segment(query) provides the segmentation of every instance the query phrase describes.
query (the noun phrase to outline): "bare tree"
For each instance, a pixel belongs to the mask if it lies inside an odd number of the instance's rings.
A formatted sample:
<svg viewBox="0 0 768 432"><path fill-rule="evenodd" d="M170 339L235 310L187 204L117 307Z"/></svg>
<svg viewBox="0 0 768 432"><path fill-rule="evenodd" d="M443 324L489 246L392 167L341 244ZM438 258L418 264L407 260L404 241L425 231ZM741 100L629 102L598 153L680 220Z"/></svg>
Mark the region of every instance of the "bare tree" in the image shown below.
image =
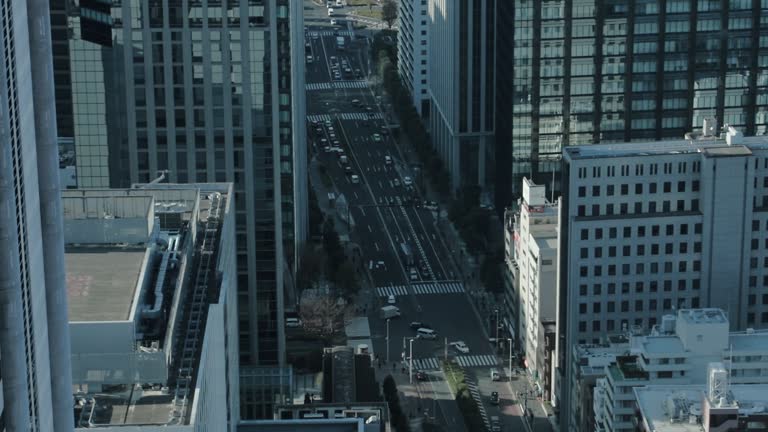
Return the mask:
<svg viewBox="0 0 768 432"><path fill-rule="evenodd" d="M326 257L324 251L318 249L311 244L305 244L302 247L299 267L297 273L297 283L299 290L314 288L317 282L321 280L324 276L324 272L326 265Z"/></svg>
<svg viewBox="0 0 768 432"><path fill-rule="evenodd" d="M387 25L390 30L397 18L397 6L394 0L384 0L382 7L382 19Z"/></svg>
<svg viewBox="0 0 768 432"><path fill-rule="evenodd" d="M299 313L304 328L307 332L317 334L322 337L329 337L344 329L345 317L347 310L347 306L345 301L339 297L327 294L317 294L319 295L302 296Z"/></svg>

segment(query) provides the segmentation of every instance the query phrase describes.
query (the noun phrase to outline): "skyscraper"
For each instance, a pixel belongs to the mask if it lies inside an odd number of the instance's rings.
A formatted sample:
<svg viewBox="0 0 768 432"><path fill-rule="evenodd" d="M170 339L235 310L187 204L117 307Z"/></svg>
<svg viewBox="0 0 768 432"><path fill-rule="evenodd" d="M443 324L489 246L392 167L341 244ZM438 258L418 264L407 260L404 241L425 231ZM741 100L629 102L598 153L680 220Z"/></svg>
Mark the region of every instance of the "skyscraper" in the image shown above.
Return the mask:
<svg viewBox="0 0 768 432"><path fill-rule="evenodd" d="M405 0L399 2L398 11L398 47L397 51L398 57L398 72L403 83L411 94L412 102L418 113L423 116L429 114L429 97L427 89L428 53L428 21L427 13L428 5L427 0Z"/></svg>
<svg viewBox="0 0 768 432"><path fill-rule="evenodd" d="M69 14L71 87L78 187L126 187L132 183L152 181L161 171L169 182L231 182L235 185L241 365L284 363L284 287L291 287L298 247L306 235L306 173L303 52L303 13L301 4L282 0L231 0L226 2L138 0L126 0L108 3L83 1Z"/></svg>
<svg viewBox="0 0 768 432"><path fill-rule="evenodd" d="M560 155L563 146L679 137L706 117L715 117L719 124L735 125L747 135L762 135L768 131L768 39L766 35L768 2L747 0L640 0L633 2L614 0L514 0L499 3L499 39L497 61L499 85L496 160L498 165L495 188L498 205L508 205L518 193L523 175L560 191L559 177Z"/></svg>
<svg viewBox="0 0 768 432"><path fill-rule="evenodd" d="M464 185L485 185L493 175L493 147L495 83L496 0L429 0L428 11L428 91L430 98L429 126L433 143L451 175L452 190Z"/></svg>
<svg viewBox="0 0 768 432"><path fill-rule="evenodd" d="M0 309L0 381L3 396L0 408L1 428L16 431L71 431L73 427L70 345L64 272L62 223L58 173L58 160L48 0L8 0L0 3L0 163Z"/></svg>

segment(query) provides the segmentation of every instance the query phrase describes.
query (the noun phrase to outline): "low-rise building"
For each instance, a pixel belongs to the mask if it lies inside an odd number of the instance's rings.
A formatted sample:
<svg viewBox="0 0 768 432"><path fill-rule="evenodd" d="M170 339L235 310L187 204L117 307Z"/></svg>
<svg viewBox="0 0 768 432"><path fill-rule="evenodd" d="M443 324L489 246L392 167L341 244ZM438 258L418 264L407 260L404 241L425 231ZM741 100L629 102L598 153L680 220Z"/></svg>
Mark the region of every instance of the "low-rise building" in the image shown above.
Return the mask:
<svg viewBox="0 0 768 432"><path fill-rule="evenodd" d="M238 398L237 313L233 190L231 183L221 184L154 184L132 189L110 190L66 190L62 195L71 341L72 376L75 387L75 419L77 428L98 428L103 431L119 431L128 426L133 431L159 431L175 425L174 431L234 431L239 417Z"/></svg>

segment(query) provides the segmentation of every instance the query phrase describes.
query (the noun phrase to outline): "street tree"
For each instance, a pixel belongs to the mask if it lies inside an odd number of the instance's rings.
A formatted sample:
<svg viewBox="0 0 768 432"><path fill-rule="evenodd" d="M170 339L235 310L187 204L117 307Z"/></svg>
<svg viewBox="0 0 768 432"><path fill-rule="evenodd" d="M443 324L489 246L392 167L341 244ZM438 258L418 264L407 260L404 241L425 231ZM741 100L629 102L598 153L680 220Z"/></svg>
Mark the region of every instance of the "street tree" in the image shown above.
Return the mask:
<svg viewBox="0 0 768 432"><path fill-rule="evenodd" d="M358 291L359 285L354 264L350 260L346 259L337 269L334 279L337 287L346 297L350 297Z"/></svg>
<svg viewBox="0 0 768 432"><path fill-rule="evenodd" d="M393 25L397 18L397 6L393 0L384 0L382 7L382 20L385 21L389 29L391 29Z"/></svg>
<svg viewBox="0 0 768 432"><path fill-rule="evenodd" d="M317 249L314 245L305 243L301 248L300 257L300 263L297 272L297 285L300 290L311 288L322 278L327 259L323 251Z"/></svg>
<svg viewBox="0 0 768 432"><path fill-rule="evenodd" d="M329 338L343 330L345 323L345 318L347 310L346 302L339 297L329 294L319 294L315 295L302 296L299 306L299 314L304 330L310 333L315 334L323 338Z"/></svg>
<svg viewBox="0 0 768 432"><path fill-rule="evenodd" d="M331 280L345 259L343 247L341 244L339 236L335 229L333 218L328 217L323 226L323 245L327 258L327 274Z"/></svg>

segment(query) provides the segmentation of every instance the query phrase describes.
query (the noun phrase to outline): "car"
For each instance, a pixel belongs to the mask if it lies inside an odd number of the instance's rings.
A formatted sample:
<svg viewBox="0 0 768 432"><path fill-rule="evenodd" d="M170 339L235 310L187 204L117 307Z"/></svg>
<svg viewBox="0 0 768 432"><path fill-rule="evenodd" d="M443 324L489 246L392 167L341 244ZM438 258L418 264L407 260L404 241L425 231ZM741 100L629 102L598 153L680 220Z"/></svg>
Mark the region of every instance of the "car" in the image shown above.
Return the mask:
<svg viewBox="0 0 768 432"><path fill-rule="evenodd" d="M351 183L356 184L360 183L360 180L358 175L354 174L350 177Z"/></svg>
<svg viewBox="0 0 768 432"><path fill-rule="evenodd" d="M386 155L384 158L385 164L387 165L391 165L392 163L392 158L390 156Z"/></svg>
<svg viewBox="0 0 768 432"><path fill-rule="evenodd" d="M396 179L393 180L393 182L394 186L399 187L401 184L400 180L396 178Z"/></svg>
<svg viewBox="0 0 768 432"><path fill-rule="evenodd" d="M328 123L327 128L329 133L334 133L335 131L335 129L329 124Z"/></svg>
<svg viewBox="0 0 768 432"><path fill-rule="evenodd" d="M337 138L335 134L336 133L330 132L329 135L329 139L333 140L337 140Z"/></svg>
<svg viewBox="0 0 768 432"><path fill-rule="evenodd" d="M367 115L370 119L371 118L375 117L376 114L373 112L368 112Z"/></svg>
<svg viewBox="0 0 768 432"><path fill-rule="evenodd" d="M403 184L406 186L411 186L413 183L411 177L407 176L406 175L403 179Z"/></svg>
<svg viewBox="0 0 768 432"><path fill-rule="evenodd" d="M458 351L464 354L468 354L470 350L469 349L465 342L461 341L455 341L448 344L453 347Z"/></svg>
<svg viewBox="0 0 768 432"><path fill-rule="evenodd" d="M334 26L337 25L337 20L335 19L330 19L330 25Z"/></svg>
<svg viewBox="0 0 768 432"><path fill-rule="evenodd" d="M374 142L381 142L382 140L382 138L380 134L376 133L375 132L372 136Z"/></svg>
<svg viewBox="0 0 768 432"><path fill-rule="evenodd" d="M328 140L325 138L320 138L320 140L319 141L321 146L325 146L328 145Z"/></svg>
<svg viewBox="0 0 768 432"><path fill-rule="evenodd" d="M395 295L389 295L387 301L388 304L393 305L396 303L396 299Z"/></svg>
<svg viewBox="0 0 768 432"><path fill-rule="evenodd" d="M339 72L335 72L333 78L336 80L341 80L341 74Z"/></svg>
<svg viewBox="0 0 768 432"><path fill-rule="evenodd" d="M325 146L324 145L323 150L325 153L331 152L331 147L329 146Z"/></svg>
<svg viewBox="0 0 768 432"><path fill-rule="evenodd" d="M423 267L420 270L420 271L422 278L422 279L426 279L430 277L429 271L427 268Z"/></svg>
<svg viewBox="0 0 768 432"><path fill-rule="evenodd" d="M311 36L313 40L318 40L319 38L319 34L316 32L312 33L312 36Z"/></svg>
<svg viewBox="0 0 768 432"><path fill-rule="evenodd" d="M349 166L345 166L344 170L345 172L345 174L350 175L353 173L352 168Z"/></svg>
<svg viewBox="0 0 768 432"><path fill-rule="evenodd" d="M286 327L291 328L297 328L301 326L302 325L302 321L298 318L286 318L285 323Z"/></svg>
<svg viewBox="0 0 768 432"><path fill-rule="evenodd" d="M426 372L420 370L416 372L416 379L419 381L426 381L428 380L428 376L426 373Z"/></svg>
<svg viewBox="0 0 768 432"><path fill-rule="evenodd" d="M431 328L430 326L423 322L415 321L413 322L411 322L410 325L409 325L412 330L417 330L420 328Z"/></svg>
<svg viewBox="0 0 768 432"><path fill-rule="evenodd" d="M423 328L419 328L418 330L417 328L417 338L422 339L430 339L432 340L437 339L437 333L432 329Z"/></svg>
<svg viewBox="0 0 768 432"><path fill-rule="evenodd" d="M433 211L437 211L438 209L437 203L433 201L424 201L423 208Z"/></svg>
<svg viewBox="0 0 768 432"><path fill-rule="evenodd" d="M371 106L367 106L366 105L365 110L369 112L369 113L373 111L373 108Z"/></svg>
<svg viewBox="0 0 768 432"><path fill-rule="evenodd" d="M356 99L353 99L351 102L352 105L356 107L361 105L361 104L360 100Z"/></svg>
<svg viewBox="0 0 768 432"><path fill-rule="evenodd" d="M357 79L361 79L363 77L362 73L359 69L355 69L355 73L354 71L355 76Z"/></svg>
<svg viewBox="0 0 768 432"><path fill-rule="evenodd" d="M382 126L381 129L381 134L385 136L389 134L389 130L386 126Z"/></svg>
<svg viewBox="0 0 768 432"><path fill-rule="evenodd" d="M324 125L325 123L325 126L330 128L331 126L332 128L332 124L331 120L325 120Z"/></svg>
<svg viewBox="0 0 768 432"><path fill-rule="evenodd" d="M331 56L330 59L331 62L335 63L337 59L337 57L335 56Z"/></svg>
<svg viewBox="0 0 768 432"><path fill-rule="evenodd" d="M410 271L410 280L413 281L417 281L419 277L417 272L415 268L411 268Z"/></svg>
<svg viewBox="0 0 768 432"><path fill-rule="evenodd" d="M499 396L498 392L494 391L491 394L490 399L490 403L493 405L498 405L499 403Z"/></svg>
<svg viewBox="0 0 768 432"><path fill-rule="evenodd" d="M311 55L307 55L306 58L306 63L310 64L311 63L313 62L313 57Z"/></svg>

